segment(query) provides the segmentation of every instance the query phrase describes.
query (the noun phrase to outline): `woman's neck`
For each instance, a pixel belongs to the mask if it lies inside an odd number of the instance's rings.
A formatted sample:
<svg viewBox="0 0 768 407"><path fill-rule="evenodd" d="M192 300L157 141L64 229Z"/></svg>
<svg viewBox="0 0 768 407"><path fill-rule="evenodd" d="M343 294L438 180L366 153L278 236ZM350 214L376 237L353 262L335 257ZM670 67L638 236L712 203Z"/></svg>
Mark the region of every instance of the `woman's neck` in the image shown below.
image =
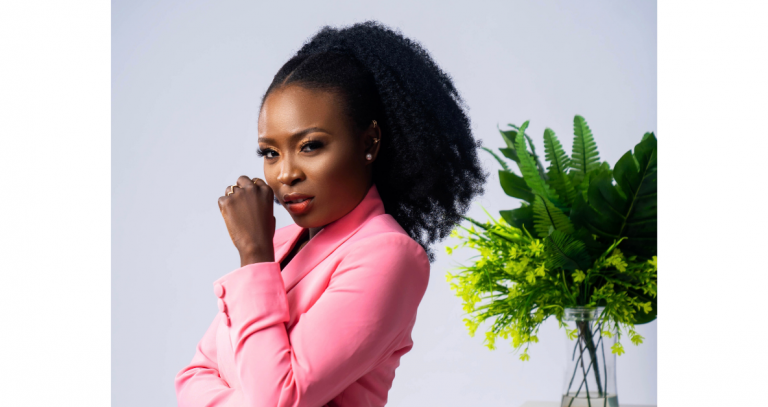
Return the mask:
<svg viewBox="0 0 768 407"><path fill-rule="evenodd" d="M323 227L319 227L315 228L309 228L309 239L311 239L319 233L319 231L323 229Z"/></svg>

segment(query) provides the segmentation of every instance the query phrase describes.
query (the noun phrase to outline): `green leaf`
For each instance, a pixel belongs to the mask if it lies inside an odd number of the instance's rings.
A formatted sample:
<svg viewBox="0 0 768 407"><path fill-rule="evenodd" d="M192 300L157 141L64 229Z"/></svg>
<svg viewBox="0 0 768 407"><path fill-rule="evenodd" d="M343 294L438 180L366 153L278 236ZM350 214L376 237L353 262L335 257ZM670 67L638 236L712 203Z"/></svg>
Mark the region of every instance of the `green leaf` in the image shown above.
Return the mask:
<svg viewBox="0 0 768 407"><path fill-rule="evenodd" d="M526 140L524 136L524 131L528 124L527 120L521 127L516 140L516 150L519 160L518 166L526 183L534 193L541 195L549 199L558 199L557 195L541 177L536 164L526 148Z"/></svg>
<svg viewBox="0 0 768 407"><path fill-rule="evenodd" d="M648 137L636 145L634 158L630 151L618 161L613 172L613 178L608 172L597 172L589 175L588 199L585 201L582 196L578 196L570 213L570 217L574 224L586 227L599 236L611 239L628 238L620 247L629 253L648 258L657 254L657 154L655 137ZM614 176L618 185L613 185Z"/></svg>
<svg viewBox="0 0 768 407"><path fill-rule="evenodd" d="M517 132L518 131L510 130L503 130L499 129L497 124L497 129L498 129L508 148L513 150L517 147L515 147L515 143Z"/></svg>
<svg viewBox="0 0 768 407"><path fill-rule="evenodd" d="M591 258L596 258L600 256L605 249L605 245L601 244L594 239L592 234L590 230L586 228L581 227L577 228L574 224L575 232L570 235L575 239L580 241L585 244L586 249Z"/></svg>
<svg viewBox="0 0 768 407"><path fill-rule="evenodd" d="M568 218L564 213L548 200L544 197L537 195L533 205L534 224L536 232L539 237L543 238L549 235L550 228L568 234L573 233L574 229L572 224Z"/></svg>
<svg viewBox="0 0 768 407"><path fill-rule="evenodd" d="M555 134L550 128L546 128L544 132L545 158L550 164L548 170L551 172L555 172L565 174L570 166L570 159L565 152L561 144Z"/></svg>
<svg viewBox="0 0 768 407"><path fill-rule="evenodd" d="M518 132L522 132L528 142L530 149L530 154L533 158L541 177L546 180L548 179L547 175L541 162L537 154L536 155L535 147L532 140L530 136L525 133L525 128L522 129L513 124L507 124L511 127L515 128ZM527 123L523 125L527 128ZM512 139L516 141L516 138ZM515 144L515 150L517 147Z"/></svg>
<svg viewBox="0 0 768 407"><path fill-rule="evenodd" d="M505 193L509 196L533 203L534 195L530 187L526 183L524 179L517 175L508 171L499 170L499 175L500 183Z"/></svg>
<svg viewBox="0 0 768 407"><path fill-rule="evenodd" d="M470 217L466 216L462 216L462 218L479 227L483 229L485 229L489 226L488 225L480 222Z"/></svg>
<svg viewBox="0 0 768 407"><path fill-rule="evenodd" d="M650 295L644 293L640 290L632 289L631 288L627 290L627 293L637 298L643 302L651 302L651 312L645 312L645 310L641 309L636 310L634 317L635 321L634 322L636 325L643 324L650 322L656 319L657 315L657 298Z"/></svg>
<svg viewBox="0 0 768 407"><path fill-rule="evenodd" d="M646 132L643 137L641 141L645 141L648 138L654 138L655 140L655 136L653 132Z"/></svg>
<svg viewBox="0 0 768 407"><path fill-rule="evenodd" d="M595 210L589 204L587 200L583 198L583 195L577 195L571 210L570 217L573 224L577 227L583 227L587 229L592 233L604 238L615 239L617 236L612 233L614 229L614 222L604 214Z"/></svg>
<svg viewBox="0 0 768 407"><path fill-rule="evenodd" d="M590 129L582 116L576 115L574 118L574 137L571 167L581 174L579 181L586 175L599 167L600 163L597 147Z"/></svg>
<svg viewBox="0 0 768 407"><path fill-rule="evenodd" d="M480 147L484 150L490 153L499 163L505 171L510 171L510 169L504 161L497 155L491 150L485 147Z"/></svg>
<svg viewBox="0 0 768 407"><path fill-rule="evenodd" d="M584 243L556 229L553 233L546 237L545 242L545 249L547 253L547 267L550 269L562 268L566 270L587 269L591 263L591 261L587 253Z"/></svg>
<svg viewBox="0 0 768 407"><path fill-rule="evenodd" d="M575 198L576 190L571 183L571 179L568 176L567 172L570 165L570 160L562 147L553 130L546 128L544 134L545 156L546 160L550 163L548 170L548 175L551 185L555 190L560 198L570 205Z"/></svg>
<svg viewBox="0 0 768 407"><path fill-rule="evenodd" d="M501 151L504 156L516 162L517 163L519 163L519 159L515 150L510 148L500 148L499 150Z"/></svg>
<svg viewBox="0 0 768 407"><path fill-rule="evenodd" d="M501 210L500 215L511 225L519 229L534 230L533 211L533 206L524 204L519 208L512 210Z"/></svg>
<svg viewBox="0 0 768 407"><path fill-rule="evenodd" d="M504 156L516 162L520 162L515 151L515 143L517 131L513 130L507 130L507 131L499 129L497 124L497 129L498 129L507 147L499 149Z"/></svg>
<svg viewBox="0 0 768 407"><path fill-rule="evenodd" d="M635 152L634 156L639 167L634 167L635 160L619 160L614 172L617 184L621 187L628 199L630 206L625 223L621 226L621 235L630 237L622 247L645 257L649 257L657 254L657 140L652 134L635 146Z"/></svg>
<svg viewBox="0 0 768 407"><path fill-rule="evenodd" d="M608 218L612 219L613 222L623 222L629 209L627 199L621 195L613 184L613 179L608 174L600 173L591 178L588 193L589 202L592 207L601 212ZM618 239L622 235L619 233L612 237Z"/></svg>
<svg viewBox="0 0 768 407"><path fill-rule="evenodd" d="M536 164L537 169L541 178L548 181L548 177L540 160L538 155L536 153L534 145L532 140L527 134L523 133L529 144L531 151L530 153Z"/></svg>

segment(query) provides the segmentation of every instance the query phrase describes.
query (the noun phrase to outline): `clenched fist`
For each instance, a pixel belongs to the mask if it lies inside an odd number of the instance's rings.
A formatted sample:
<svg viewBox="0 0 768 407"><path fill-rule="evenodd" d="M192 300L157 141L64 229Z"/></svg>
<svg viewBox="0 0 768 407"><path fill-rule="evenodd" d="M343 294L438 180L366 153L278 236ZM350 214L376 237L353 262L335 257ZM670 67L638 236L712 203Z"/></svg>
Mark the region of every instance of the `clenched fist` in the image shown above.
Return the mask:
<svg viewBox="0 0 768 407"><path fill-rule="evenodd" d="M258 178L252 179L246 176L240 176L237 181L237 187L227 186L224 196L218 198L218 204L230 236L240 255L241 261L241 267L249 264L261 262L274 262L274 254L273 239L275 231L275 218L273 214L273 191L264 181Z"/></svg>

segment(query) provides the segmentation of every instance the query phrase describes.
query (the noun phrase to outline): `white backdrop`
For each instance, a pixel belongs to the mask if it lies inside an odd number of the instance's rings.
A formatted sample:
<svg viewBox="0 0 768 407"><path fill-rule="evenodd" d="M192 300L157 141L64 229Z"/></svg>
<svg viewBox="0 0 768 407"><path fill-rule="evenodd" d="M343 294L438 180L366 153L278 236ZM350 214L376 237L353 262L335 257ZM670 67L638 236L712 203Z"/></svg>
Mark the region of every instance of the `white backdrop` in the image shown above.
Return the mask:
<svg viewBox="0 0 768 407"><path fill-rule="evenodd" d="M227 234L215 200L238 175L262 176L261 160L255 155L259 98L280 66L323 24L344 25L375 18L421 43L452 78L469 106L474 133L490 148L504 145L496 128L531 120L529 131L543 153L541 138L545 126L553 129L570 152L573 115L584 115L593 132L603 160L613 164L648 131L656 131L656 2L475 1L470 4L448 1L329 2L141 1L112 2L112 406L176 406L173 375L191 360L196 344L217 311L210 282L239 266L239 257ZM492 352L482 345L482 330L472 339L463 325L461 303L448 288L444 273L473 253L464 250L450 257L440 247L456 243L448 239L437 246L438 258L413 331L414 349L403 357L389 397L391 406L517 406L528 400L559 400L565 335L552 320L546 322L527 362L520 362L505 342ZM617 358L619 400L623 403L656 404L656 321L638 328L646 343L636 347L626 340L626 354ZM487 153L480 151L486 169L492 173L484 194L468 213L479 220L486 217L480 205L493 214L520 204L503 194L496 175L498 164ZM292 222L288 214L276 207L277 228Z"/></svg>

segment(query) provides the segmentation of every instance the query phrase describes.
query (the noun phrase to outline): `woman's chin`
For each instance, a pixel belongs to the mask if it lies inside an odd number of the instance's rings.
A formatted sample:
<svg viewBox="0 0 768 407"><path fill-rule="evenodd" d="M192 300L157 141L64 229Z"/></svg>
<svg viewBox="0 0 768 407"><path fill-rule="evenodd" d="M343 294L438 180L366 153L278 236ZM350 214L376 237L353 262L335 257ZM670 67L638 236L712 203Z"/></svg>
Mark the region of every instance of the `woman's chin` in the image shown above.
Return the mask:
<svg viewBox="0 0 768 407"><path fill-rule="evenodd" d="M299 227L308 229L320 227L325 225L324 223L318 222L314 219L314 214L302 214L300 215L294 214L288 211L294 222Z"/></svg>

